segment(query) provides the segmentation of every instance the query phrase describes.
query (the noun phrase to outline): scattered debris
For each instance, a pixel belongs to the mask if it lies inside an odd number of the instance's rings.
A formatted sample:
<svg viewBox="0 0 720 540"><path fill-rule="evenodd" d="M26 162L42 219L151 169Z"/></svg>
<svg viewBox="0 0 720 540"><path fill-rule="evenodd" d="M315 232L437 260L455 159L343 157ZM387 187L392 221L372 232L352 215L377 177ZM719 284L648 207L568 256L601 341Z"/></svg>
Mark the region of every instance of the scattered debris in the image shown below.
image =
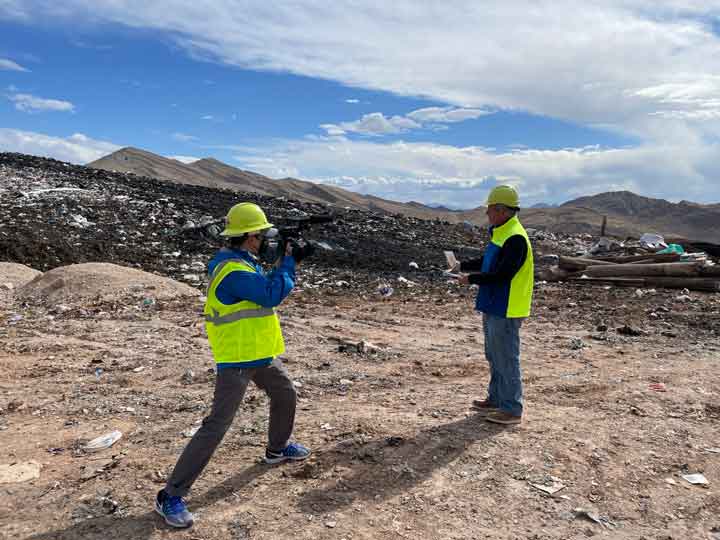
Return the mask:
<svg viewBox="0 0 720 540"><path fill-rule="evenodd" d="M195 374L193 370L189 369L187 369L181 378L181 382L185 383L186 384L192 384L195 379Z"/></svg>
<svg viewBox="0 0 720 540"><path fill-rule="evenodd" d="M689 483L695 485L709 485L709 482L703 474L699 473L693 474L685 474L680 476Z"/></svg>
<svg viewBox="0 0 720 540"><path fill-rule="evenodd" d="M607 528L611 528L614 524L606 518L601 516L598 512L581 508L575 508L573 511L576 518L584 518L595 523Z"/></svg>
<svg viewBox="0 0 720 540"><path fill-rule="evenodd" d="M621 335L635 337L643 335L642 331L627 324L623 326L616 329L617 332Z"/></svg>
<svg viewBox="0 0 720 540"><path fill-rule="evenodd" d="M533 487L550 495L553 495L558 492L562 490L566 487L558 477L550 476L551 483L547 484L542 484L529 482L529 485Z"/></svg>
<svg viewBox="0 0 720 540"><path fill-rule="evenodd" d="M383 284L378 287L378 291L380 295L386 298L388 298L393 295L394 289L388 285L387 284Z"/></svg>
<svg viewBox="0 0 720 540"><path fill-rule="evenodd" d="M187 438L192 438L199 430L201 426L194 426L190 428L189 428L182 432L182 435Z"/></svg>
<svg viewBox="0 0 720 540"><path fill-rule="evenodd" d="M97 452L109 448L122 438L122 432L118 430L115 430L92 440L83 446L83 450L87 452Z"/></svg>

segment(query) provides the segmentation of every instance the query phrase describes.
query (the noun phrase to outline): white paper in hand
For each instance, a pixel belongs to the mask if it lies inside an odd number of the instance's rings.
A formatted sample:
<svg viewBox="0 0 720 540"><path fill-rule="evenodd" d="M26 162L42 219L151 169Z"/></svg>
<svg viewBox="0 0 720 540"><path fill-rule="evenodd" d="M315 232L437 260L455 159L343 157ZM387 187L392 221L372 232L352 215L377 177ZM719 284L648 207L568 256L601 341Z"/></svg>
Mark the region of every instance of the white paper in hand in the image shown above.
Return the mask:
<svg viewBox="0 0 720 540"><path fill-rule="evenodd" d="M458 263L453 251L444 251L444 253L450 271L454 270L456 267Z"/></svg>

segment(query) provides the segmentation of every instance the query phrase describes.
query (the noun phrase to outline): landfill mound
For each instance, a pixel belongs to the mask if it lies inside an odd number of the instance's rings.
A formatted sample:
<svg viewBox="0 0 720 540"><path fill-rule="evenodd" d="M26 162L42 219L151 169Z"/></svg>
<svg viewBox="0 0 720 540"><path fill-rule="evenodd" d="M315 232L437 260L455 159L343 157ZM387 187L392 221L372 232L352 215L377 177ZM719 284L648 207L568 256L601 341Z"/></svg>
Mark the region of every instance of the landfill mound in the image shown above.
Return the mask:
<svg viewBox="0 0 720 540"><path fill-rule="evenodd" d="M84 263L55 268L37 277L17 290L21 299L39 299L49 304L65 303L70 304L89 299L107 300L121 298L125 296L146 292L156 300L171 300L184 297L197 297L201 294L197 289L169 278L159 276L139 270L108 263Z"/></svg>
<svg viewBox="0 0 720 540"><path fill-rule="evenodd" d="M43 273L23 264L4 262L0 262L0 285L7 289L11 289L18 288L42 274Z"/></svg>
<svg viewBox="0 0 720 540"><path fill-rule="evenodd" d="M464 247L482 245L485 231L470 224L455 224L306 203L248 193L179 184L76 166L52 160L17 154L0 153L0 260L29 264L43 271L70 264L103 261L159 273L195 286L206 283L206 263L225 242L219 235L228 208L244 199L259 204L275 226L293 225L298 217L332 213L335 221L320 224L305 232L305 239L323 242L327 246L302 265L316 270L315 281L329 280L328 273L344 272L341 278L353 285L408 271L412 261L426 277L441 280L445 261L441 251L448 249L461 253Z"/></svg>

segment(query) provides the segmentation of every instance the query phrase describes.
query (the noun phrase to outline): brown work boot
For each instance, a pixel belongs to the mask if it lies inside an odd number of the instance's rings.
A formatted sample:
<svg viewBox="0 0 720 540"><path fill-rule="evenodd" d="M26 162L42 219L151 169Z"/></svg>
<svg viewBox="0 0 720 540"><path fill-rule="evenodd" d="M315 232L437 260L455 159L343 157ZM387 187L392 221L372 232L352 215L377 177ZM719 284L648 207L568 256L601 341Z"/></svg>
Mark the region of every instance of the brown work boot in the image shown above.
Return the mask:
<svg viewBox="0 0 720 540"><path fill-rule="evenodd" d="M497 412L499 410L491 404L488 400L475 400L472 402L472 406L477 415L484 418L489 414L493 412Z"/></svg>
<svg viewBox="0 0 720 540"><path fill-rule="evenodd" d="M473 400L472 403L472 407L476 409L496 409L496 408L489 400L485 399L483 400Z"/></svg>
<svg viewBox="0 0 720 540"><path fill-rule="evenodd" d="M520 424L522 420L522 416L515 416L503 411L496 410L492 412L488 413L485 419L489 422L505 425Z"/></svg>

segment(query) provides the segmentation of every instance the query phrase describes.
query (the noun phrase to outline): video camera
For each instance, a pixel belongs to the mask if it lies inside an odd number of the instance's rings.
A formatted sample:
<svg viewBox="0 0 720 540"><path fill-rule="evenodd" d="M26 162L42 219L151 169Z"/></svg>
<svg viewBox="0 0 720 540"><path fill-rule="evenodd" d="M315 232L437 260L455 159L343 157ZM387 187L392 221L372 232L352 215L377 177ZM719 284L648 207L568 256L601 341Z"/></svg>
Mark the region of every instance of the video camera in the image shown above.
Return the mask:
<svg viewBox="0 0 720 540"><path fill-rule="evenodd" d="M314 214L316 215L288 217L283 220L287 224L267 230L263 240L259 255L262 261L268 264L275 264L285 253L287 244L292 245L292 253L297 263L313 254L322 243L308 240L303 237L303 232L314 225L334 222L334 216L330 214Z"/></svg>

